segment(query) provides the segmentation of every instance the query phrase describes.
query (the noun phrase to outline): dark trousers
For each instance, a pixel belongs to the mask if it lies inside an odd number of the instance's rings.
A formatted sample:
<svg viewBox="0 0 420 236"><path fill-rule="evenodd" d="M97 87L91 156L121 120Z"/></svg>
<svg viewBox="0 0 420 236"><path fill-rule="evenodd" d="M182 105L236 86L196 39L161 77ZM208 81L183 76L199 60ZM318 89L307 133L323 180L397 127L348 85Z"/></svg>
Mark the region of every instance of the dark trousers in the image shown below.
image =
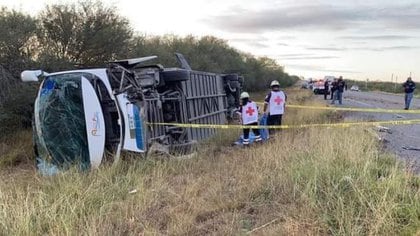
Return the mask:
<svg viewBox="0 0 420 236"><path fill-rule="evenodd" d="M342 103L343 92L341 91L337 91L337 101L338 99L340 106Z"/></svg>
<svg viewBox="0 0 420 236"><path fill-rule="evenodd" d="M282 121L282 116L281 114L279 115L269 115L268 117L267 124L268 126L275 125L281 125ZM269 129L269 134L274 134L276 129Z"/></svg>
<svg viewBox="0 0 420 236"><path fill-rule="evenodd" d="M331 90L331 95L330 100L333 100L333 98L335 91L333 90Z"/></svg>
<svg viewBox="0 0 420 236"><path fill-rule="evenodd" d="M244 130L243 128L244 140L250 139L249 138L249 134L251 129L249 128L245 128ZM252 130L255 135L256 136L260 136L260 131L259 129L255 129L253 128ZM255 125L256 127L258 124L258 122L254 122L256 123L247 124L246 127L247 125L251 126Z"/></svg>
<svg viewBox="0 0 420 236"><path fill-rule="evenodd" d="M324 100L327 100L328 90L328 89L327 87L324 91Z"/></svg>
<svg viewBox="0 0 420 236"><path fill-rule="evenodd" d="M409 109L413 96L414 92L410 93L406 93L405 96L405 109Z"/></svg>

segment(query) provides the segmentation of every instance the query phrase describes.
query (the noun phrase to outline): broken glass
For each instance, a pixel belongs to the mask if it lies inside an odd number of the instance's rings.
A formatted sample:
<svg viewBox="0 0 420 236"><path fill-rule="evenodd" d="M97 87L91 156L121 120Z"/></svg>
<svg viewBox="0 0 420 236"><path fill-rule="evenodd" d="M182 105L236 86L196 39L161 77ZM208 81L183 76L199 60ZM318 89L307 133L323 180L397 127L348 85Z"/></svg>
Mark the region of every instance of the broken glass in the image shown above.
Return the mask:
<svg viewBox="0 0 420 236"><path fill-rule="evenodd" d="M38 158L60 168L66 168L73 164L79 164L82 169L88 169L90 165L88 144L81 83L82 73L68 73L46 77L41 88L40 94L35 106L35 124L34 132Z"/></svg>

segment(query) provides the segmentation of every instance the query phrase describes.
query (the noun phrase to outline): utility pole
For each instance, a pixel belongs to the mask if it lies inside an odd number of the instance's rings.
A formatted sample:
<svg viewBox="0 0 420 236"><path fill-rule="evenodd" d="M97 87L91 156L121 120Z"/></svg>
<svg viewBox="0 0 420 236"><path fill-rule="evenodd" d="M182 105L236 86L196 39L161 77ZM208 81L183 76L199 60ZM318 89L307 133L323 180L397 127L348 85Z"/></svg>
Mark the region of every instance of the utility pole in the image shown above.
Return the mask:
<svg viewBox="0 0 420 236"><path fill-rule="evenodd" d="M396 76L394 87L394 92L398 92L396 90L397 85L398 81L397 83L398 79L398 76Z"/></svg>
<svg viewBox="0 0 420 236"><path fill-rule="evenodd" d="M368 83L369 79L367 77L366 82L366 88L365 88L367 92L368 88Z"/></svg>
<svg viewBox="0 0 420 236"><path fill-rule="evenodd" d="M392 72L391 81L391 86L393 82L393 74ZM394 93L395 91L395 85L394 87Z"/></svg>

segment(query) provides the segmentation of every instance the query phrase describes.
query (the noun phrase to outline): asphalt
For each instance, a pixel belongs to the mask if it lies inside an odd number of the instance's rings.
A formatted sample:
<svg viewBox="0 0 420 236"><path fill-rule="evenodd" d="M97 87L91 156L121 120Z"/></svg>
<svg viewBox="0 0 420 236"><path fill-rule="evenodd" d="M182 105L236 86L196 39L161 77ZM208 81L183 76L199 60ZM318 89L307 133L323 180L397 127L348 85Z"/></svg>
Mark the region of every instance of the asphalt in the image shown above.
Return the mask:
<svg viewBox="0 0 420 236"><path fill-rule="evenodd" d="M376 127L377 136L382 142L387 151L394 154L406 163L408 168L414 171L415 173L420 174L420 124L416 124L412 125L403 125L380 127ZM335 105L338 107L353 107L370 108L393 109L404 109L404 96L393 94L377 92L367 92L345 91L343 98L343 105ZM415 119L420 119L420 114L385 113L351 112L343 112L345 121L358 121L362 120L371 121ZM420 109L420 99L413 98L410 109ZM330 105L330 99L324 102ZM324 101L323 96L319 96L319 99Z"/></svg>

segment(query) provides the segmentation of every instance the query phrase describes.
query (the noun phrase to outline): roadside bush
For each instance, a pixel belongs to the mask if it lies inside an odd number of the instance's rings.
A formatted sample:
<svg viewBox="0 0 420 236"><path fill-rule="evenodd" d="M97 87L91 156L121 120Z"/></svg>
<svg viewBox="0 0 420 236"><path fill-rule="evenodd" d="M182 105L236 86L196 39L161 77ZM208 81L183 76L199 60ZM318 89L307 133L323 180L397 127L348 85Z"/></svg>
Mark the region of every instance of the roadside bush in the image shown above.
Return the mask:
<svg viewBox="0 0 420 236"><path fill-rule="evenodd" d="M33 112L34 107L33 106L35 98L37 91L37 87L35 86L24 84L22 84L11 89L9 96L5 97L0 108L0 125L1 135L6 135L17 131L21 129L26 129L31 127Z"/></svg>
<svg viewBox="0 0 420 236"><path fill-rule="evenodd" d="M350 89L352 85L358 85L361 90L374 91L379 91L393 93L404 93L404 89L402 86L403 83L395 83L379 81L372 81L368 82L366 87L366 81L365 81L346 80L348 85L349 90ZM419 95L420 94L420 90L416 89L414 94Z"/></svg>

